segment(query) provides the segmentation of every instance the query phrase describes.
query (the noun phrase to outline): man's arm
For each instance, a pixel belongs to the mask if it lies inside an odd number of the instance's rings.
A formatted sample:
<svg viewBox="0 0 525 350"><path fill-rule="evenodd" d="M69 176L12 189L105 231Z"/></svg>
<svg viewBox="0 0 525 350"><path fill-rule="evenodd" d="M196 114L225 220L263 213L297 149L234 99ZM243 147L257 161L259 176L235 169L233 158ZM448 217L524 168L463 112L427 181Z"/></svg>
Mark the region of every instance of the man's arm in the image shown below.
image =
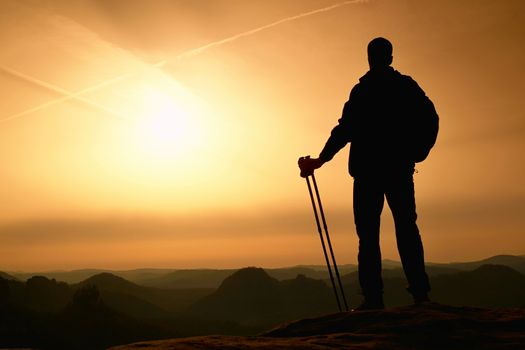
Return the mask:
<svg viewBox="0 0 525 350"><path fill-rule="evenodd" d="M347 143L351 141L352 135L351 136L353 116L355 108L355 102L357 93L356 91L356 87L353 88L348 101L344 104L342 115L337 124L332 130L329 138L319 156L323 163L331 160L339 150L341 150Z"/></svg>
<svg viewBox="0 0 525 350"><path fill-rule="evenodd" d="M351 91L349 99L344 106L341 118L338 120L338 124L332 129L331 134L326 143L318 158L301 157L299 161L299 165L301 169L301 176L304 177L313 174L314 170L320 168L325 163L331 160L339 150L341 150L347 143L351 141L352 137L351 133L353 129L352 125L353 117L355 113L358 90L356 85Z"/></svg>

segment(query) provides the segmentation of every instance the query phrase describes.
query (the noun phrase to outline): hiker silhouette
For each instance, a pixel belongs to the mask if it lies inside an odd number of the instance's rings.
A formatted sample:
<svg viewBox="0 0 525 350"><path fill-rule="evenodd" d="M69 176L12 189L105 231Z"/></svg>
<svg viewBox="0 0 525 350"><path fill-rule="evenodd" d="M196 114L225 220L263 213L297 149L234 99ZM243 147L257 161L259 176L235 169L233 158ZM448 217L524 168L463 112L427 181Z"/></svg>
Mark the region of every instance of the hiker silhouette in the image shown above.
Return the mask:
<svg viewBox="0 0 525 350"><path fill-rule="evenodd" d="M343 109L342 116L333 130L318 158L301 157L299 161L302 177L308 176L334 157L347 143L351 143L348 171L354 179L353 201L355 226L359 239L358 265L359 279L364 300L357 310L383 309L383 283L381 275L380 228L380 217L384 204L385 197L393 215L398 249L405 274L409 285L407 289L417 303L428 301L429 283L425 269L423 247L417 223L413 176L416 162L424 161L436 141L438 129L438 116L432 103L415 81L410 77L402 74L392 68L393 52L392 44L386 38L375 38L368 45L368 60L370 69L353 88Z"/></svg>

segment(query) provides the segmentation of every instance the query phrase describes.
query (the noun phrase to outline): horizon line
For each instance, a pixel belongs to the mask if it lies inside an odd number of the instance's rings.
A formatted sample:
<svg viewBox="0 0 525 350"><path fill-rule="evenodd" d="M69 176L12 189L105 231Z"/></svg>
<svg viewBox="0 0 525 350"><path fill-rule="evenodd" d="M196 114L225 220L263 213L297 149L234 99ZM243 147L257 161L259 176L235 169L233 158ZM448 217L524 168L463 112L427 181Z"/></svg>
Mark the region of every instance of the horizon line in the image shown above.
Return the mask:
<svg viewBox="0 0 525 350"><path fill-rule="evenodd" d="M73 272L88 271L92 270L99 271L128 272L140 270L169 270L176 271L199 270L238 270L251 267L260 268L269 270L276 269L281 269L307 267L320 267L326 270L326 265L320 264L297 264L295 265L286 265L275 267L269 267L250 265L231 267L186 267L182 268L170 267L146 267L126 268L122 269L116 268L79 268L71 269L49 270L6 270L0 269L0 272L9 273L68 273ZM435 262L429 261L424 264L427 265L444 265L470 263L480 262L486 260L498 257L515 257L525 259L525 254L502 254L489 255L488 257L472 260L441 262ZM402 264L400 260L386 258L381 260ZM338 266L357 266L357 262L355 263L350 263L338 264Z"/></svg>

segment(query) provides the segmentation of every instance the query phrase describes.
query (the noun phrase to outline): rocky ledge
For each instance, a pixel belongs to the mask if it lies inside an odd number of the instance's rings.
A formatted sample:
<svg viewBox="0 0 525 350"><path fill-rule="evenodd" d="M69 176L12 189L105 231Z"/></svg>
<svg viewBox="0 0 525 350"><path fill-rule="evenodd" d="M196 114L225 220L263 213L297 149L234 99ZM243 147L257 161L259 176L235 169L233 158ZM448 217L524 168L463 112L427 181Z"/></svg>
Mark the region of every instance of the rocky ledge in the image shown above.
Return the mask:
<svg viewBox="0 0 525 350"><path fill-rule="evenodd" d="M447 306L433 303L421 306L412 306L373 311L349 312L331 314L311 319L305 319L282 325L259 336L206 336L142 342L114 347L111 350L153 349L159 350L230 349L347 349L351 350L376 349L386 350L417 349L525 349L525 309L491 309Z"/></svg>

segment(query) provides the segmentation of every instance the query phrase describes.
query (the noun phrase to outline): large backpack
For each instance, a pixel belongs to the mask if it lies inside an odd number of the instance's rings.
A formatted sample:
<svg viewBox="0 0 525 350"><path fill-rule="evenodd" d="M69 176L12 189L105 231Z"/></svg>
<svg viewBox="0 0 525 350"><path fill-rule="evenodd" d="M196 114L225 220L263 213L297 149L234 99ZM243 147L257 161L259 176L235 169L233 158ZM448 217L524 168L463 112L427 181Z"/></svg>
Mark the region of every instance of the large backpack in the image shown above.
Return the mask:
<svg viewBox="0 0 525 350"><path fill-rule="evenodd" d="M439 127L439 118L433 103L426 95L422 89L418 86L416 82L409 78L412 84L412 92L408 102L410 106L409 111L411 115L410 122L410 145L413 161L417 163L425 160L428 156L437 139Z"/></svg>

